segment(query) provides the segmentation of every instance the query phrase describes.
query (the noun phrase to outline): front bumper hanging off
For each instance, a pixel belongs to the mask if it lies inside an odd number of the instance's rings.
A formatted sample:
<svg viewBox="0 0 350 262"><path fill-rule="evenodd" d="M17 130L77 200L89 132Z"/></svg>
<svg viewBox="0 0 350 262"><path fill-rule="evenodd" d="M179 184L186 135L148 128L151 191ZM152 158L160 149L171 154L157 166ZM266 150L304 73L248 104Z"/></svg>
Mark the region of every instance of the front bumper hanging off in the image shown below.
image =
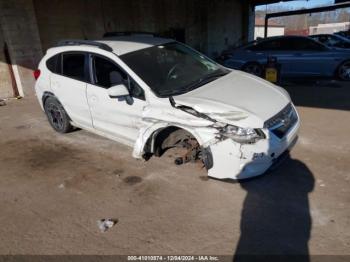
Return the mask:
<svg viewBox="0 0 350 262"><path fill-rule="evenodd" d="M227 139L210 146L213 160L213 166L208 171L208 176L220 179L244 179L260 175L266 172L270 167L274 167L282 160L284 155L295 145L297 139L297 135L299 127L299 120L295 124L282 139L279 138L268 129L264 130L267 134L267 138L260 140L253 144L241 144L236 142L231 139Z"/></svg>

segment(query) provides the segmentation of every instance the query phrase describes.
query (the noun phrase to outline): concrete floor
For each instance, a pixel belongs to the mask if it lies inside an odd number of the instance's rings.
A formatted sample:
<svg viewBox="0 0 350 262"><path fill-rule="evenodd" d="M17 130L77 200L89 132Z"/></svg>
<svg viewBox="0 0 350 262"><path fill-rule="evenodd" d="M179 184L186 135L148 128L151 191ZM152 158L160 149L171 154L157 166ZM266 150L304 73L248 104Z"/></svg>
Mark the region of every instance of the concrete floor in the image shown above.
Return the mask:
<svg viewBox="0 0 350 262"><path fill-rule="evenodd" d="M318 84L303 86L287 86L298 107L302 122L299 142L289 158L276 170L260 178L242 183L231 183L206 178L205 171L195 164L175 166L172 157L154 158L147 162L138 161L131 157L132 149L84 131L78 131L64 135L53 132L36 101L32 99L12 100L0 108L0 254L184 254L198 254L233 255L237 253L266 254L325 254L350 255L350 97L349 84ZM96 221L102 218L116 218L119 222L106 233L100 233Z"/></svg>

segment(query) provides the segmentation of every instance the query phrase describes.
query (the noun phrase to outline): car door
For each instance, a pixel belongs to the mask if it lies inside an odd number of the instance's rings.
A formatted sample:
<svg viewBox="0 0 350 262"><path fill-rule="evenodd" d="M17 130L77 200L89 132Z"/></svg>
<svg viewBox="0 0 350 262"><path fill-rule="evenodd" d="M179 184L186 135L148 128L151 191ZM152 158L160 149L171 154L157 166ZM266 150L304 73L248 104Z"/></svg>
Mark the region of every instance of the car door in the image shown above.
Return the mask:
<svg viewBox="0 0 350 262"><path fill-rule="evenodd" d="M83 52L65 52L58 55L56 67L56 72L51 74L50 78L51 82L51 88L54 94L61 103L69 116L76 124L86 127L92 127L92 121L87 99L86 95L88 72L87 61L87 54Z"/></svg>
<svg viewBox="0 0 350 262"><path fill-rule="evenodd" d="M89 54L89 60L91 80L87 87L87 96L93 121L93 125L95 129L129 144L133 144L137 138L143 109L146 105L144 92L139 85L118 66L115 62L108 58L94 54ZM130 96L122 98L112 98L108 96L108 88L119 84L124 84L130 92ZM121 79L114 77L120 73Z"/></svg>
<svg viewBox="0 0 350 262"><path fill-rule="evenodd" d="M260 43L258 43L254 46L249 49L254 52L257 61L262 64L266 64L268 57L276 57L278 62L281 66L281 73L284 77L290 75L294 73L294 68L290 66L290 62L293 57L291 53L287 51L289 49L288 45L288 41L282 38L272 39L264 40Z"/></svg>
<svg viewBox="0 0 350 262"><path fill-rule="evenodd" d="M291 51L290 50L290 43L288 38L278 38L276 39L271 41L269 46L268 47L267 52L268 56L276 57L277 58L277 62L281 65L281 74L284 76L290 76L294 74L295 73L295 69L292 65L291 67L291 63L293 60L293 55Z"/></svg>
<svg viewBox="0 0 350 262"><path fill-rule="evenodd" d="M334 58L328 48L325 46L312 39L309 39L305 37L296 37L290 39L291 50L292 58L290 62L290 66L294 68L294 74L297 76L316 76L323 75L327 74L331 66L333 69Z"/></svg>

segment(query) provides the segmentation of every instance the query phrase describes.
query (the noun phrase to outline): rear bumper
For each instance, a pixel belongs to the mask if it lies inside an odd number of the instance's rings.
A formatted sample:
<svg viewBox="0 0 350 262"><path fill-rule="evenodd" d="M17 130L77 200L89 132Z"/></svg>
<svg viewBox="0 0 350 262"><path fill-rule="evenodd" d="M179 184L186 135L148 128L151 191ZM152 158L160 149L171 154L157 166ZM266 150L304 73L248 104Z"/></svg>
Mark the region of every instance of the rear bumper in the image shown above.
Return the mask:
<svg viewBox="0 0 350 262"><path fill-rule="evenodd" d="M268 169L276 167L293 147L297 140L297 135L300 124L299 119L295 124L282 139L280 139L268 130L264 130L267 134L267 138L259 141L253 144L240 144L230 139L227 139L214 145L210 146L213 159L213 167L208 170L208 176L220 179L244 179L253 177L264 174Z"/></svg>

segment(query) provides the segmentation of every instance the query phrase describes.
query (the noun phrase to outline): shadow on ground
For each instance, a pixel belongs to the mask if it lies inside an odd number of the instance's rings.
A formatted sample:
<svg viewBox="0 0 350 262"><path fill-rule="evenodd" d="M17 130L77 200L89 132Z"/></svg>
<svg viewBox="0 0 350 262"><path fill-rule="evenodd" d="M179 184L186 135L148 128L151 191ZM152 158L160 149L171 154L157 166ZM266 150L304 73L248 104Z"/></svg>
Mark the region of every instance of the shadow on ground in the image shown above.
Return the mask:
<svg viewBox="0 0 350 262"><path fill-rule="evenodd" d="M292 159L288 157L283 164L274 171L259 178L247 181L240 184L247 194L243 206L240 225L241 233L240 238L235 251L234 261L276 261L276 256L281 256L278 261L287 261L290 259L295 259L292 261L309 261L309 257L308 242L310 238L312 223L310 212L308 194L314 189L314 179L313 175L305 164L298 160ZM286 256L284 255L293 255L294 257Z"/></svg>
<svg viewBox="0 0 350 262"><path fill-rule="evenodd" d="M350 110L350 82L339 81L328 79L302 78L303 79L285 80L279 85L288 91L295 105L300 106L322 108L331 109L346 110Z"/></svg>

